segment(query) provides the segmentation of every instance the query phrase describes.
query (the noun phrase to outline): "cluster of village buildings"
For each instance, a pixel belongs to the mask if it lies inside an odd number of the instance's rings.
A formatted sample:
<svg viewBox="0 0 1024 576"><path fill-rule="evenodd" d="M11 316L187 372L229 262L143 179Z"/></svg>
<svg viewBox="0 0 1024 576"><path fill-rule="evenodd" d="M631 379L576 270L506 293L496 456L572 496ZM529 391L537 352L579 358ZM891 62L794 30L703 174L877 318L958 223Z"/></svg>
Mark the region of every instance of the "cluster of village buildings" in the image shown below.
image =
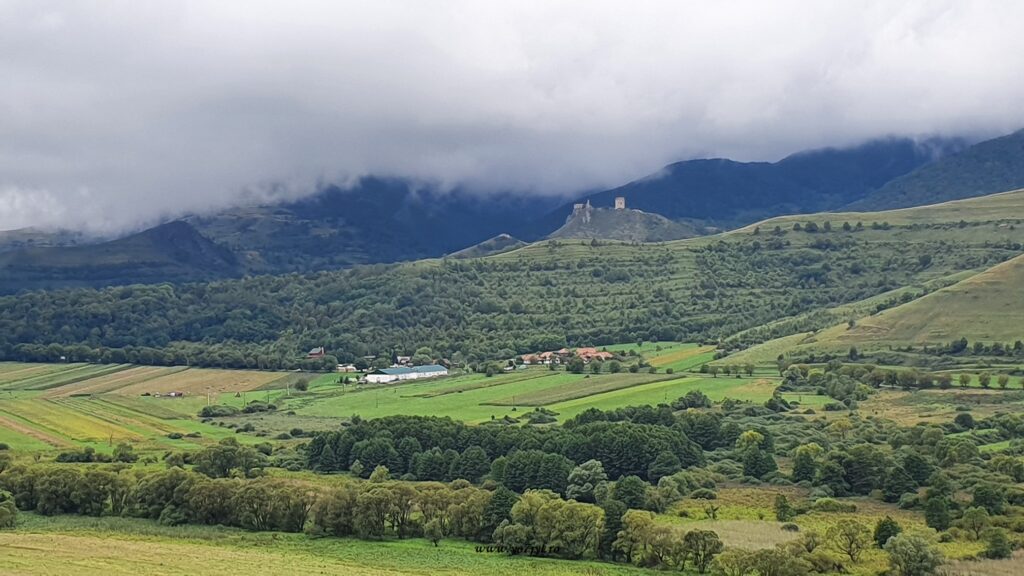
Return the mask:
<svg viewBox="0 0 1024 576"><path fill-rule="evenodd" d="M383 383L445 376L449 374L449 367L439 364L413 366L409 356L398 356L394 365L388 368L377 369L364 375L365 381L372 383ZM522 365L554 365L566 364L576 357L588 364L594 361L607 361L616 357L613 353L592 347L581 347L573 349L565 348L557 350L523 355L519 358ZM306 357L312 359L321 358L326 354L323 346L311 349ZM357 372L356 367L351 364L338 364L338 372Z"/></svg>
<svg viewBox="0 0 1024 576"><path fill-rule="evenodd" d="M612 359L615 357L613 353L606 351L600 351L593 347L582 347L574 349L563 348L559 350L524 355L520 357L523 364L530 365L546 365L567 363L575 357L580 358L586 365L593 361L604 361Z"/></svg>

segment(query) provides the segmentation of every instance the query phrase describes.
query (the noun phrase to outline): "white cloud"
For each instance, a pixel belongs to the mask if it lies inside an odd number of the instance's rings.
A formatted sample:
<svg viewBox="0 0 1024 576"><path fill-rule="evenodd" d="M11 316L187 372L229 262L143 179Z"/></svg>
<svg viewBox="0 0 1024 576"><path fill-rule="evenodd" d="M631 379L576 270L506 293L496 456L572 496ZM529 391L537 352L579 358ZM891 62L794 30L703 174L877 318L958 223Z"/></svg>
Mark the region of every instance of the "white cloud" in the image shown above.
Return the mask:
<svg viewBox="0 0 1024 576"><path fill-rule="evenodd" d="M322 181L343 181L367 173L412 177L481 188L565 192L619 184L679 159L700 156L771 159L808 147L847 144L886 134L996 134L1024 126L1024 64L1023 3L1006 1L678 2L439 1L435 2L79 2L0 0L0 189L0 227L59 225L105 230L134 226L165 216L229 205L263 189L300 195Z"/></svg>

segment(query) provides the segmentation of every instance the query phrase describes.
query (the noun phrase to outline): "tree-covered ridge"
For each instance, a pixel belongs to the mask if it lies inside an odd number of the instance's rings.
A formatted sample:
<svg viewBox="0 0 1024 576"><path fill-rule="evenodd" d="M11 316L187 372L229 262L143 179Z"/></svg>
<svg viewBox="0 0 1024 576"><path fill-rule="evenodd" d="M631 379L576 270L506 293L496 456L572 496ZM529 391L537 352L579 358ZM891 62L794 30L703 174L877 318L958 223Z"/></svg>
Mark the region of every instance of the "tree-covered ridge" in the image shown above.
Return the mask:
<svg viewBox="0 0 1024 576"><path fill-rule="evenodd" d="M960 271L988 267L1020 254L1024 230L1012 225L982 222L893 225L885 222L829 221L817 216L789 228L765 227L716 237L654 245L552 240L489 258L462 260L437 260L304 275L261 276L209 283L139 286L29 293L0 299L0 353L5 358L43 360L60 358L251 367L285 367L300 352L322 344L340 360L430 346L441 355L483 359L564 346L650 340L712 341L767 322L865 298Z"/></svg>

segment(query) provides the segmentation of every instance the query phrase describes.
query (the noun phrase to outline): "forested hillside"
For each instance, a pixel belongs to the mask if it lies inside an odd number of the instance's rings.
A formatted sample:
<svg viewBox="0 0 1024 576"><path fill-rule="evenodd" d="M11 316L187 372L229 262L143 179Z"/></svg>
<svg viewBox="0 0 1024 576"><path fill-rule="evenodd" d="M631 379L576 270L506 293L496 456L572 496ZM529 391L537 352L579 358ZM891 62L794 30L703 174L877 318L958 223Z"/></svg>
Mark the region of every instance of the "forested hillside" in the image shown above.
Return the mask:
<svg viewBox="0 0 1024 576"><path fill-rule="evenodd" d="M973 197L1016 189L1024 187L1024 129L1011 134L979 143L958 153L947 156L894 179L864 199L851 203L849 209L862 210L881 210L922 205Z"/></svg>
<svg viewBox="0 0 1024 576"><path fill-rule="evenodd" d="M916 210L873 214L817 215L798 220L782 219L734 233L661 244L629 244L589 241L548 241L483 259L427 261L307 275L264 276L209 283L40 292L0 299L0 350L6 358L45 360L63 355L82 360L115 353L129 361L263 367L284 366L302 351L321 344L340 359L431 346L438 354L491 358L576 344L600 344L640 340L714 340L776 320L864 298L965 270L985 268L1021 254L1024 229L1017 225L1024 214L1024 192L920 209L927 217L915 218Z"/></svg>
<svg viewBox="0 0 1024 576"><path fill-rule="evenodd" d="M34 289L172 281L184 282L216 279L241 275L243 269L232 252L206 238L185 222L175 221L122 238L98 244L54 247L34 247L0 253L0 293Z"/></svg>

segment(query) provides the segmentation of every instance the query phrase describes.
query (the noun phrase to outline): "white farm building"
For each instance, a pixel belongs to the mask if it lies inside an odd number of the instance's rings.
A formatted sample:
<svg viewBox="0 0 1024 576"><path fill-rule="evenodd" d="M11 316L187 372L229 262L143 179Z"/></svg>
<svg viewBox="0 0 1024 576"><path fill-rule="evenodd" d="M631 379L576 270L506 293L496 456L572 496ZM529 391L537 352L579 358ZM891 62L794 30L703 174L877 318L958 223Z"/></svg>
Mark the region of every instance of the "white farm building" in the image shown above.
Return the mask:
<svg viewBox="0 0 1024 576"><path fill-rule="evenodd" d="M443 366L434 364L435 365L428 365L408 367L400 367L381 369L376 370L366 375L366 381L373 383L383 383L424 378L428 378L448 375L448 369Z"/></svg>

